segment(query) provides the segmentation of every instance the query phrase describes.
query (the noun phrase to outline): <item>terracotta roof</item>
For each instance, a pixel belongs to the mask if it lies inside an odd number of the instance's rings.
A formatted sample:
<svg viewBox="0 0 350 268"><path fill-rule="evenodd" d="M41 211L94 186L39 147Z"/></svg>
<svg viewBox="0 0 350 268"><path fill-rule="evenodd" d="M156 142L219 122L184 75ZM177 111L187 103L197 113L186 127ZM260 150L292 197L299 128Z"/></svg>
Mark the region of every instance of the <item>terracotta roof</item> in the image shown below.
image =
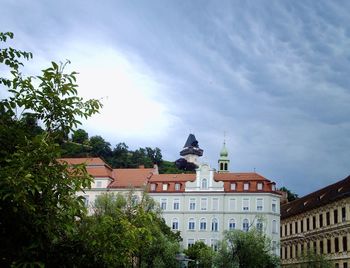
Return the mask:
<svg viewBox="0 0 350 268"><path fill-rule="evenodd" d="M88 173L94 177L108 177L113 179L113 171L111 167L105 162L100 158L96 157L92 157L90 158L61 158L57 160L64 162L65 162L71 165L75 165L85 163Z"/></svg>
<svg viewBox="0 0 350 268"><path fill-rule="evenodd" d="M350 197L350 175L344 179L333 184L327 186L319 190L309 194L303 197L281 206L281 219L287 218L310 210L323 206L327 204L346 197Z"/></svg>
<svg viewBox="0 0 350 268"><path fill-rule="evenodd" d="M214 179L217 181L266 181L270 182L269 180L259 174L254 172L249 172L251 173L215 173L214 175Z"/></svg>
<svg viewBox="0 0 350 268"><path fill-rule="evenodd" d="M194 181L196 177L196 174L156 174L151 177L150 182L179 182Z"/></svg>
<svg viewBox="0 0 350 268"><path fill-rule="evenodd" d="M112 188L119 188L138 187L142 187L149 179L153 174L154 169L152 168L138 168L134 169L130 168L131 169L125 168L127 169L114 169L113 172L115 180L107 187Z"/></svg>

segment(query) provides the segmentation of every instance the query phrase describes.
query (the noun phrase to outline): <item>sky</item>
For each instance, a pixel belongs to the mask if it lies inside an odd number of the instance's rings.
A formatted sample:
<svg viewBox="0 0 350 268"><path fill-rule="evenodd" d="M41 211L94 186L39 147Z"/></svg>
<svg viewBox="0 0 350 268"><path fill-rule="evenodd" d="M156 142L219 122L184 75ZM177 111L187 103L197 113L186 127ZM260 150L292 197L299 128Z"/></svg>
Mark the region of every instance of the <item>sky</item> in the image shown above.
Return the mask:
<svg viewBox="0 0 350 268"><path fill-rule="evenodd" d="M230 0L210 1L130 0L90 1L1 0L0 31L12 31L16 38L7 44L33 53L35 58L26 64L26 75L40 74L40 70L49 66L51 61L71 61L68 70L78 71L79 96L100 99L104 106L100 113L85 121L81 127L91 135L100 135L114 146L124 141L132 150L142 147L160 147L164 159L175 162L189 134L193 132L204 152L202 159L216 169L220 150L225 138L230 160L230 172L256 172L302 196L350 175L350 1L275 1L271 0L241 1Z"/></svg>

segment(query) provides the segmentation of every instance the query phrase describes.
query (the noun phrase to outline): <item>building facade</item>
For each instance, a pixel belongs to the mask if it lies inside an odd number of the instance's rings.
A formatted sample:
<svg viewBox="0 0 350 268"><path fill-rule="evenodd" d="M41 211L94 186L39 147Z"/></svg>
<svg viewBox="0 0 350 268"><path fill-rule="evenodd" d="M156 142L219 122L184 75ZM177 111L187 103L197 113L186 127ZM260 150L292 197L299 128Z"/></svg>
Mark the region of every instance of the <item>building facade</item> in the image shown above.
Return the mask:
<svg viewBox="0 0 350 268"><path fill-rule="evenodd" d="M275 183L254 172L238 173L229 172L229 160L225 142L220 153L220 157L218 161L219 167L217 171L206 163L201 163L198 158L203 155L203 150L199 148L198 142L191 133L181 153L187 162L193 162L198 168L192 174L159 174L157 168L148 169L144 168L132 169L113 169L99 158L64 159L70 163L86 162L89 173L95 178L92 188L78 194L84 196L91 213L93 213L93 203L98 195L108 192L126 192L133 188L136 194L141 194L144 190L148 191L150 196L158 202L165 220L172 230L180 232L183 239L183 248L189 247L197 241L202 241L216 249L218 241L222 239L223 230L239 229L247 231L251 228L257 228L266 234L271 240L274 253L279 256L280 234L280 194L275 188Z"/></svg>
<svg viewBox="0 0 350 268"><path fill-rule="evenodd" d="M309 253L316 255L322 254L333 263L334 267L345 268L350 267L350 176L342 180L287 204L282 205L281 210L281 255L282 267L301 267L306 260L302 257Z"/></svg>

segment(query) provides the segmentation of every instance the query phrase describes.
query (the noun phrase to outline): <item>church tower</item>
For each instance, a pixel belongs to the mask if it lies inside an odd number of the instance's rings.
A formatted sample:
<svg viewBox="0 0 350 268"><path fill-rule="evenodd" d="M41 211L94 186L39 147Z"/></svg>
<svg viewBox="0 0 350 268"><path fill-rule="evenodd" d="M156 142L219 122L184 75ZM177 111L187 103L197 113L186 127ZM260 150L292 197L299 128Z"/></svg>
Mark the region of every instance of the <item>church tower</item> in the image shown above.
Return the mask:
<svg viewBox="0 0 350 268"><path fill-rule="evenodd" d="M223 146L220 152L220 157L218 161L219 167L218 172L222 173L226 173L229 172L228 167L228 165L230 161L228 157L228 151L227 151L225 142L224 140Z"/></svg>

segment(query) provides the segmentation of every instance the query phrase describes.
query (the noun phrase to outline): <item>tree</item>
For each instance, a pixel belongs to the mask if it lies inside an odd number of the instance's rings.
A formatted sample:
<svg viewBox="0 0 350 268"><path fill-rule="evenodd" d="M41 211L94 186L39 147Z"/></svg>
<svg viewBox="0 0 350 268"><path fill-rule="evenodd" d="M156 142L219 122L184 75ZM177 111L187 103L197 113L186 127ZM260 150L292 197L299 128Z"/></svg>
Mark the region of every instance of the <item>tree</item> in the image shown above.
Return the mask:
<svg viewBox="0 0 350 268"><path fill-rule="evenodd" d="M220 244L218 253L215 262L218 267L234 267L247 268L251 267L262 268L278 267L279 260L277 256L273 255L270 241L264 234L254 229L246 232L240 230L224 231L224 238Z"/></svg>
<svg viewBox="0 0 350 268"><path fill-rule="evenodd" d="M111 157L112 153L112 151L110 147L111 145L110 143L105 141L101 136L96 135L91 137L89 142L91 147L91 155L97 157L101 157L107 160L108 159Z"/></svg>
<svg viewBox="0 0 350 268"><path fill-rule="evenodd" d="M196 241L194 245L190 247L186 250L184 252L188 257L189 259L193 260L193 261L189 263L189 267L207 268L211 268L213 265L213 260L215 253L212 249L211 247L207 246L204 242L200 241Z"/></svg>
<svg viewBox="0 0 350 268"><path fill-rule="evenodd" d="M327 259L325 255L320 254L316 254L310 251L307 252L307 253L300 258L299 257L300 264L301 262L301 267L310 268L329 268L333 267L331 261Z"/></svg>
<svg viewBox="0 0 350 268"><path fill-rule="evenodd" d="M74 131L72 137L72 141L76 143L83 144L88 142L88 134L85 130L81 129L77 129L79 130Z"/></svg>
<svg viewBox="0 0 350 268"><path fill-rule="evenodd" d="M298 199L298 194L295 193L289 190L285 187L281 187L279 190L287 193L287 200L290 202L294 200Z"/></svg>
<svg viewBox="0 0 350 268"><path fill-rule="evenodd" d="M9 97L0 101L0 142L2 146L0 154L0 233L2 245L0 249L0 266L50 265L55 259L56 253L60 251L60 245L74 233L79 219L84 217L85 210L83 200L75 195L75 192L90 187L91 179L83 165L71 166L57 160L60 156L59 142L80 123L78 117L86 118L97 112L101 105L100 101L94 100L83 101L77 94L76 72L67 74L63 71L67 63L59 65L53 62L50 67L42 71L42 75L34 77L25 77L20 73L21 59L29 60L33 54L8 47L0 49L0 63L7 67L10 75L0 78L0 87L7 89ZM7 38L13 39L13 33L0 33L0 42L6 42ZM43 126L43 132L39 129L36 122L40 122Z"/></svg>
<svg viewBox="0 0 350 268"><path fill-rule="evenodd" d="M179 235L171 231L162 218L159 209L154 200L145 194L140 198L132 191L125 196L121 194L103 194L97 198L94 208L95 213L89 217L89 221L85 221L85 225L80 236L81 240L79 245L85 245L86 251L84 255L91 253L95 256L95 260L89 260L88 263L81 263L85 266L90 266L94 263L100 267L176 267L175 255L179 250Z"/></svg>

